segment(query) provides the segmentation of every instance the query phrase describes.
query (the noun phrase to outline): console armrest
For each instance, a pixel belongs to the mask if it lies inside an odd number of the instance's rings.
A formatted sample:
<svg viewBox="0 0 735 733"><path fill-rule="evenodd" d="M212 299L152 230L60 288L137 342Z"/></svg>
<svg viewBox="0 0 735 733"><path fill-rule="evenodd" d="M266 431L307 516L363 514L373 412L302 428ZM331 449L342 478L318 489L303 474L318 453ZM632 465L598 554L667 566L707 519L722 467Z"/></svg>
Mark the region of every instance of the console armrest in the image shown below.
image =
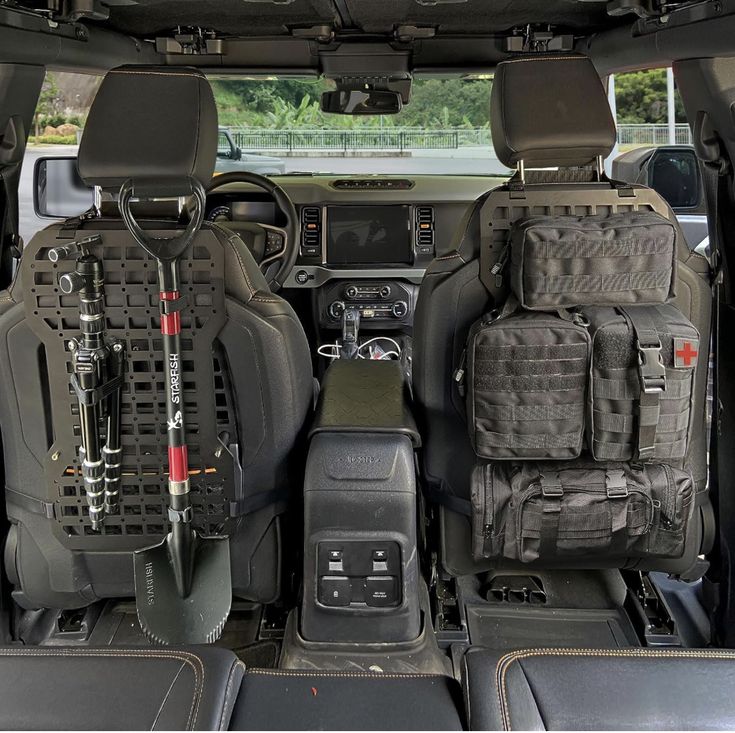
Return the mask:
<svg viewBox="0 0 735 733"><path fill-rule="evenodd" d="M324 376L315 418L309 437L324 432L392 433L405 435L410 438L415 448L420 446L421 439L411 410L401 367L398 361L337 360L329 368Z"/></svg>

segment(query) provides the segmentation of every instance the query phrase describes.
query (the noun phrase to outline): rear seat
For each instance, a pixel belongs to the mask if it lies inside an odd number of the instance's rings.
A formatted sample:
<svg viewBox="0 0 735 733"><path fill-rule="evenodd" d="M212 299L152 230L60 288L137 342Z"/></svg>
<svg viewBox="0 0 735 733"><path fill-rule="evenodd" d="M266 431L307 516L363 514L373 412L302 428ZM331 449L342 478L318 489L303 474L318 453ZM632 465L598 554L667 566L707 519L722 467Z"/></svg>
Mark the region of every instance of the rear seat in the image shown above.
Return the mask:
<svg viewBox="0 0 735 733"><path fill-rule="evenodd" d="M226 730L245 667L231 651L217 648L203 647L186 649L140 648L135 649L32 647L0 648L0 730Z"/></svg>
<svg viewBox="0 0 735 733"><path fill-rule="evenodd" d="M231 730L463 730L461 713L462 703L460 686L453 678L436 675L347 672L330 672L299 670L253 670L248 671L245 675L232 717Z"/></svg>
<svg viewBox="0 0 735 733"><path fill-rule="evenodd" d="M470 730L735 730L735 652L722 650L622 649L558 649L520 650L507 653L472 648L463 659L463 679Z"/></svg>

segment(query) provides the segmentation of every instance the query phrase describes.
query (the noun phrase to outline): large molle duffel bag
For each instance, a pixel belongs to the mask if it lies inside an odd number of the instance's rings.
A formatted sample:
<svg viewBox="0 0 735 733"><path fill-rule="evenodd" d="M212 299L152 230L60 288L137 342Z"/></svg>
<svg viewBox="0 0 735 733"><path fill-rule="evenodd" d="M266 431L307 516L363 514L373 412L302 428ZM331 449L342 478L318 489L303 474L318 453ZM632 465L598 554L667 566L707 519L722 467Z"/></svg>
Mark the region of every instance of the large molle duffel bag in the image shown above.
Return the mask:
<svg viewBox="0 0 735 733"><path fill-rule="evenodd" d="M520 220L514 224L511 234L511 286L522 307L533 310L545 310L590 305L660 304L674 296L676 253L676 228L667 218L653 212L636 211L604 216L540 216Z"/></svg>
<svg viewBox="0 0 735 733"><path fill-rule="evenodd" d="M622 308L585 308L583 312L589 322L592 339L592 355L590 389L591 412L588 422L588 443L594 458L600 461L645 460L683 461L687 454L692 423L692 399L695 370L699 361L700 338L697 329L671 304L655 306L633 306Z"/></svg>
<svg viewBox="0 0 735 733"><path fill-rule="evenodd" d="M467 349L467 405L469 430L473 446L478 456L490 459L569 459L578 457L583 447L587 384L590 354L590 338L586 327L551 314L520 313L495 319L489 316L476 323L470 331Z"/></svg>
<svg viewBox="0 0 735 733"><path fill-rule="evenodd" d="M472 480L473 555L478 559L507 559L526 563L538 561L563 566L565 560L574 562L591 557L619 560L622 565L629 560L651 557L674 559L682 556L689 522L694 506L694 487L690 473L664 464L641 464L611 463L603 466L586 460L570 464L548 463L526 463L520 464L490 463L477 465Z"/></svg>

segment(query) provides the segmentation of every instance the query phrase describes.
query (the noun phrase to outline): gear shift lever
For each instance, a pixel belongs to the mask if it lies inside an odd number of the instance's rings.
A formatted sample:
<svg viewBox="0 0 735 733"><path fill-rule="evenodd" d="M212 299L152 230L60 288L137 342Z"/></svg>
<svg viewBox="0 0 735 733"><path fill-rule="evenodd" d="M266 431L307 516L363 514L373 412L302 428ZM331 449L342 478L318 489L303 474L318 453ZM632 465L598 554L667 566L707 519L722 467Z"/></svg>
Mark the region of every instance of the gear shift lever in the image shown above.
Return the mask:
<svg viewBox="0 0 735 733"><path fill-rule="evenodd" d="M342 317L342 340L340 348L340 359L358 359L358 341L360 318L360 312L358 308L354 307L346 307L343 312Z"/></svg>

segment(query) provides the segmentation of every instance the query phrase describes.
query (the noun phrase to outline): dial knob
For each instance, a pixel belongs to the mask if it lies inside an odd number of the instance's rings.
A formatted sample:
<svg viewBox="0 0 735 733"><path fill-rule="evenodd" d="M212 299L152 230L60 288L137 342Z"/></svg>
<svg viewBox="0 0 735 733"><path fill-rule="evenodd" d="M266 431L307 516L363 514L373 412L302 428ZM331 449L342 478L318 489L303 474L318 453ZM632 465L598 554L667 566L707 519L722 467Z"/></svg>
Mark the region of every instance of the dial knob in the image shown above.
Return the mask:
<svg viewBox="0 0 735 733"><path fill-rule="evenodd" d="M404 318L408 313L408 304L404 301L397 301L393 303L391 311L394 317L399 318Z"/></svg>
<svg viewBox="0 0 735 733"><path fill-rule="evenodd" d="M329 314L333 319L337 320L341 319L345 306L342 301L335 301L330 304L328 310Z"/></svg>
<svg viewBox="0 0 735 733"><path fill-rule="evenodd" d="M355 299L358 294L358 290L356 286L350 284L345 290L345 294L348 299Z"/></svg>
<svg viewBox="0 0 735 733"><path fill-rule="evenodd" d="M381 298L382 299L386 299L390 297L391 291L390 286L386 285L385 285L380 288L379 294Z"/></svg>

